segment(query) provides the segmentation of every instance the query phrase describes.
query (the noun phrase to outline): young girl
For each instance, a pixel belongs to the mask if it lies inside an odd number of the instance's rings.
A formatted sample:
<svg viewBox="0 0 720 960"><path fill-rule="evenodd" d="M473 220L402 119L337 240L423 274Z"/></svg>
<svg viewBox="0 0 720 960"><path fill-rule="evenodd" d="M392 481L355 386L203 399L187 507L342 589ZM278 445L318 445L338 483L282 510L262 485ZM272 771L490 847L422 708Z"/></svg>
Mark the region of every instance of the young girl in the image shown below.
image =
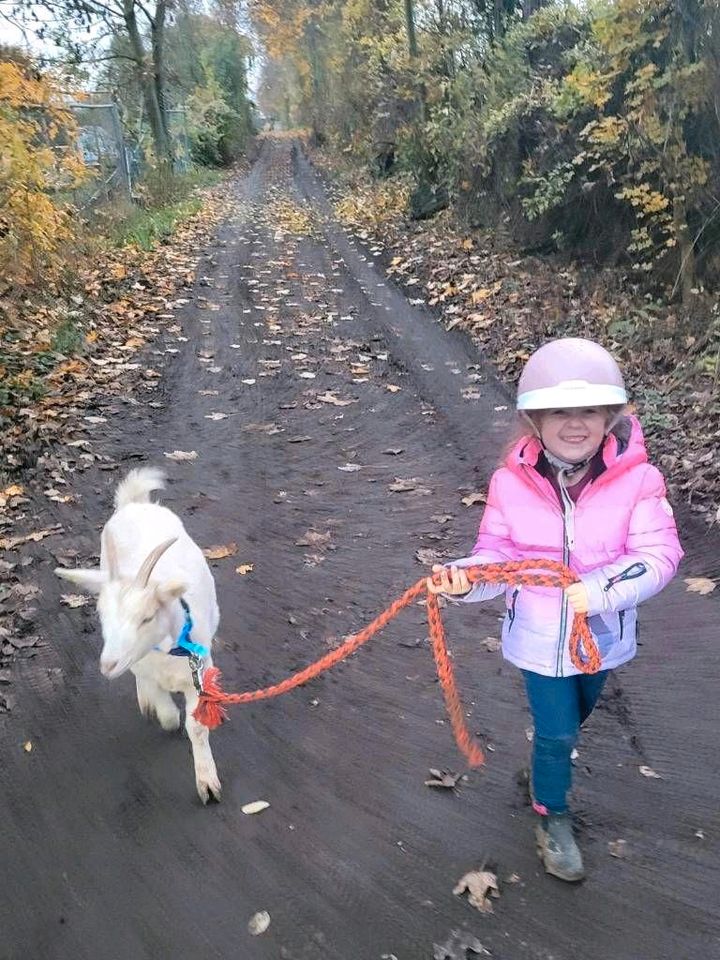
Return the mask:
<svg viewBox="0 0 720 960"><path fill-rule="evenodd" d="M640 425L634 417L624 415L627 398L622 376L616 362L601 346L588 340L571 338L549 342L531 356L520 379L516 408L527 431L492 478L486 507L472 555L433 571L440 583L427 582L430 590L467 602L489 599L505 591L507 610L502 633L504 657L522 669L534 726L531 786L534 810L542 817L537 828L538 851L547 872L569 882L584 878L583 860L574 838L566 800L571 784L571 757L581 726L594 708L610 670L630 660L636 652L636 606L660 591L674 575L682 554L662 475L648 461ZM470 583L462 567L533 558L560 560L579 575L580 581L564 590L531 586L519 588ZM568 642L574 614L588 614L589 624L602 656L602 669L594 674L579 673L569 659Z"/></svg>

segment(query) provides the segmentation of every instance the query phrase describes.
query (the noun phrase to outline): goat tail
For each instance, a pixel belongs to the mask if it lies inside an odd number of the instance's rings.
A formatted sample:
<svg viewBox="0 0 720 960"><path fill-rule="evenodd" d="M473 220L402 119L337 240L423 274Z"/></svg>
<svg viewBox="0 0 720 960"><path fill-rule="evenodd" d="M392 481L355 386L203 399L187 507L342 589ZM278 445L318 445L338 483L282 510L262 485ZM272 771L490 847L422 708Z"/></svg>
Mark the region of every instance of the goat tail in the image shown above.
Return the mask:
<svg viewBox="0 0 720 960"><path fill-rule="evenodd" d="M115 494L115 509L118 510L130 503L140 503L149 502L151 492L165 488L165 472L155 467L141 467L132 470L119 485Z"/></svg>

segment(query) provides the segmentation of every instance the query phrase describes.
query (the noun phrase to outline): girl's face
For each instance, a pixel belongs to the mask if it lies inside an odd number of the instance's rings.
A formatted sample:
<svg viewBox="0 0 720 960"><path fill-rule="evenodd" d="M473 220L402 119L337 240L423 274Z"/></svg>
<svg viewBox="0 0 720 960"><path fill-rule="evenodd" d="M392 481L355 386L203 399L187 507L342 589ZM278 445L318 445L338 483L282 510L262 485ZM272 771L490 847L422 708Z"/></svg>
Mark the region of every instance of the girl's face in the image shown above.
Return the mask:
<svg viewBox="0 0 720 960"><path fill-rule="evenodd" d="M567 408L554 410L541 411L536 416L536 421L543 444L554 456L571 463L578 463L594 455L602 445L606 432L608 421L608 410L603 408Z"/></svg>

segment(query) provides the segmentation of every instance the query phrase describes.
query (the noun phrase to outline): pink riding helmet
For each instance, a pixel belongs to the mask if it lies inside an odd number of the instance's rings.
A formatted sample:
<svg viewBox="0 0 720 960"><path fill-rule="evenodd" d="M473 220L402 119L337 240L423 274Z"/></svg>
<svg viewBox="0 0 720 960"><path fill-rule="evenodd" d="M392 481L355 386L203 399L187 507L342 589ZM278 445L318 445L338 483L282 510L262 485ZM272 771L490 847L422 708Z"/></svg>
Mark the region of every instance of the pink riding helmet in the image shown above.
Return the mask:
<svg viewBox="0 0 720 960"><path fill-rule="evenodd" d="M532 354L523 371L518 386L517 409L521 411L566 408L625 405L628 399L622 374L615 360L603 347L592 341L581 338L562 338L547 343Z"/></svg>

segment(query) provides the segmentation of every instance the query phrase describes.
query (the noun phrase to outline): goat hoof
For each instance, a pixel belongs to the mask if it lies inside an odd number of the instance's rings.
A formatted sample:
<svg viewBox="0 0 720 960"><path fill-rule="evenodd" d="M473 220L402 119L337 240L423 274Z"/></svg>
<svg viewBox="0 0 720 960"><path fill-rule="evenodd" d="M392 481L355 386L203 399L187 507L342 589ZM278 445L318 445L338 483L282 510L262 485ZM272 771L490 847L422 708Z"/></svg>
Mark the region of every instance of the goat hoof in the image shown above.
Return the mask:
<svg viewBox="0 0 720 960"><path fill-rule="evenodd" d="M198 794L203 804L206 805L211 800L220 803L222 790L220 782L216 775L205 779L197 779L196 783Z"/></svg>
<svg viewBox="0 0 720 960"><path fill-rule="evenodd" d="M177 731L181 725L181 718L180 711L176 708L172 711L162 712L158 711L157 716L159 722L163 730L170 732Z"/></svg>

